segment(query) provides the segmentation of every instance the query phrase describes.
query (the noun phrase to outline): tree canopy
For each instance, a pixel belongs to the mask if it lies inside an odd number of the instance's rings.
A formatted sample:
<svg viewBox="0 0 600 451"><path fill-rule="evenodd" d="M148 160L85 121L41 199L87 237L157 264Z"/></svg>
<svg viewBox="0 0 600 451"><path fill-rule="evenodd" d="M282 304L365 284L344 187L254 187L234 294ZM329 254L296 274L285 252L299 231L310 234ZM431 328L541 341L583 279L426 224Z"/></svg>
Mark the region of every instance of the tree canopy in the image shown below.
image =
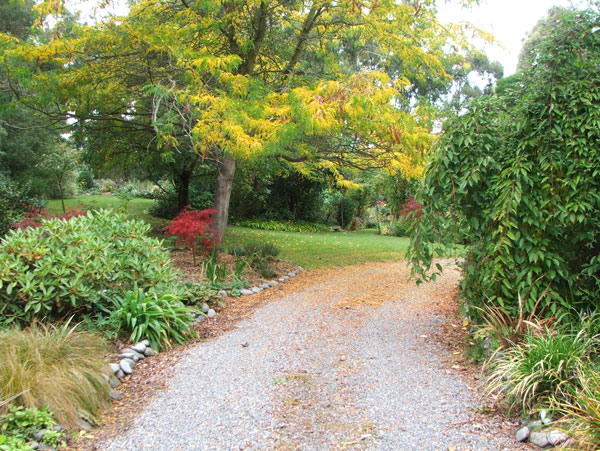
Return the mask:
<svg viewBox="0 0 600 451"><path fill-rule="evenodd" d="M229 0L225 1L145 0L132 4L130 14L90 26L78 25L64 27L44 46L34 40L17 44L3 40L4 59L23 104L48 116L70 119L80 142L109 154L127 153L138 161L157 158L190 172L200 164L215 164L218 170L215 200L219 230L223 234L236 162L257 158L280 158L292 163L297 171L306 175L317 169L328 171L343 183L340 164L356 168L386 166L411 177L421 173L423 157L433 140L431 132L435 113L427 96L419 96L415 86L430 83L449 86L453 80L446 66L466 45L458 28L441 26L437 21L434 1L321 1Z"/></svg>

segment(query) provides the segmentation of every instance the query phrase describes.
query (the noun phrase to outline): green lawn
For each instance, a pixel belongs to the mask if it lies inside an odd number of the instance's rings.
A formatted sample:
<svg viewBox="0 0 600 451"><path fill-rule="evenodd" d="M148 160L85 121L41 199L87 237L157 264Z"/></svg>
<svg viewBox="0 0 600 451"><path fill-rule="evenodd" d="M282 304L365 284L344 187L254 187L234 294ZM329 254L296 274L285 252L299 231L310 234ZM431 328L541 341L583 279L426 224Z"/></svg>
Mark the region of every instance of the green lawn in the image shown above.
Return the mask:
<svg viewBox="0 0 600 451"><path fill-rule="evenodd" d="M252 241L273 243L281 250L280 257L307 268L316 268L330 266L341 266L370 261L394 260L404 258L409 241L407 238L401 238L377 235L374 229L348 233L339 232L319 233L296 233L258 230L238 227L229 227L225 239L225 247ZM81 206L87 209L120 209L121 201L118 197L106 195L89 195L64 200L67 207ZM147 213L154 200L137 198L128 202L127 207L128 213L149 223L155 228L167 224L165 220L153 217ZM52 214L62 213L61 200L49 200L47 210Z"/></svg>
<svg viewBox="0 0 600 451"><path fill-rule="evenodd" d="M338 232L322 233L299 233L268 231L236 227L230 227L225 238L225 247L253 241L274 243L281 250L280 257L309 269L330 266L337 266L350 265L370 261L378 261L400 259L404 258L409 242L408 238L401 238L376 235L375 230L369 230L347 233Z"/></svg>
<svg viewBox="0 0 600 451"><path fill-rule="evenodd" d="M68 199L64 199L66 207L75 207L82 206L82 208L90 210L95 209L111 209L118 210L122 204L121 200L118 196L104 195L87 195ZM126 211L131 215L142 219L152 225L153 229L166 223L165 220L148 215L147 211L153 204L154 200L141 198L136 198L129 201L126 206ZM62 209L61 200L48 200L47 209L50 214L58 214L62 213Z"/></svg>

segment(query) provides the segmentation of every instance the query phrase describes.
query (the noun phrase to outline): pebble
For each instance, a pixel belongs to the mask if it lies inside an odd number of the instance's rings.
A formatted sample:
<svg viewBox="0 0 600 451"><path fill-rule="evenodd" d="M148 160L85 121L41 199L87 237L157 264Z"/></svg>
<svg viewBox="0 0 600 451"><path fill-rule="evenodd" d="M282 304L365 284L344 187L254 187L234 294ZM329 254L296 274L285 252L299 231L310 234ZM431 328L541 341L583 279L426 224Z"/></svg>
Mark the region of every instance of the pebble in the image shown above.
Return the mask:
<svg viewBox="0 0 600 451"><path fill-rule="evenodd" d="M210 308L208 304L207 303L203 303L201 309L203 313L207 313L208 312Z"/></svg>
<svg viewBox="0 0 600 451"><path fill-rule="evenodd" d="M280 282L285 282L286 278L285 280L284 277L281 277L277 280Z"/></svg>
<svg viewBox="0 0 600 451"><path fill-rule="evenodd" d="M547 433L547 437L550 444L550 445L555 446L560 444L568 440L569 436L563 432L558 430L551 430L551 431Z"/></svg>
<svg viewBox="0 0 600 451"><path fill-rule="evenodd" d="M91 431L92 427L90 423L85 420L80 418L77 422L79 429L87 432Z"/></svg>
<svg viewBox="0 0 600 451"><path fill-rule="evenodd" d="M270 288L271 286L270 284L265 282L266 283L261 284L260 288L264 289L262 290Z"/></svg>
<svg viewBox="0 0 600 451"><path fill-rule="evenodd" d="M145 339L140 342L142 343L148 347L149 345L150 347L150 343L149 340Z"/></svg>
<svg viewBox="0 0 600 451"><path fill-rule="evenodd" d="M223 290L219 290L218 293L218 295L222 298L226 298L228 294L227 291Z"/></svg>
<svg viewBox="0 0 600 451"><path fill-rule="evenodd" d="M122 395L120 392L111 389L110 391L109 389L109 395L112 400L118 401L122 399Z"/></svg>
<svg viewBox="0 0 600 451"><path fill-rule="evenodd" d="M141 352L139 352L131 348L126 348L121 351L122 354L132 354L132 355L137 358L129 357L130 358L135 361L140 360L145 358L144 354Z"/></svg>
<svg viewBox="0 0 600 451"><path fill-rule="evenodd" d="M109 383L110 387L114 389L115 388L122 384L118 378L114 376L110 376L108 383Z"/></svg>
<svg viewBox="0 0 600 451"><path fill-rule="evenodd" d="M551 417L546 410L542 410L540 414L541 422L545 425L546 425L552 422L552 418Z"/></svg>
<svg viewBox="0 0 600 451"><path fill-rule="evenodd" d="M122 369L119 369L115 374L115 376L121 379L121 378L125 377L125 374Z"/></svg>
<svg viewBox="0 0 600 451"><path fill-rule="evenodd" d="M291 279L292 278L296 276L296 273L295 272L292 272L288 273L288 275Z"/></svg>
<svg viewBox="0 0 600 451"><path fill-rule="evenodd" d="M273 280L273 281L270 282L271 287L277 286L279 284L278 281Z"/></svg>
<svg viewBox="0 0 600 451"><path fill-rule="evenodd" d="M259 293L263 290L259 287L252 287L252 289L251 289L253 293Z"/></svg>
<svg viewBox="0 0 600 451"><path fill-rule="evenodd" d="M35 439L39 442L43 441L44 435L46 434L47 430L48 429L40 429L35 435Z"/></svg>
<svg viewBox="0 0 600 451"><path fill-rule="evenodd" d="M112 372L114 373L118 372L120 368L118 364L114 363L110 363L109 365Z"/></svg>
<svg viewBox="0 0 600 451"><path fill-rule="evenodd" d="M253 293L253 291L248 289L242 289L241 291L240 289L240 294L244 296L248 295L252 295Z"/></svg>
<svg viewBox="0 0 600 451"><path fill-rule="evenodd" d="M60 432L58 433L65 431L65 429L62 425L58 424L53 426L53 430L56 432Z"/></svg>
<svg viewBox="0 0 600 451"><path fill-rule="evenodd" d="M517 431L516 436L516 440L519 442L524 442L529 438L530 432L529 428L526 426Z"/></svg>
<svg viewBox="0 0 600 451"><path fill-rule="evenodd" d="M119 363L121 370L126 374L131 374L132 372L133 367L132 362L134 364L133 360L125 358L126 359L122 359Z"/></svg>
<svg viewBox="0 0 600 451"><path fill-rule="evenodd" d="M216 313L214 309L209 309L208 314L207 312L207 317L210 318L212 318L216 316Z"/></svg>
<svg viewBox="0 0 600 451"><path fill-rule="evenodd" d="M147 346L143 343L140 342L140 343L135 344L131 349L141 354L144 352Z"/></svg>
<svg viewBox="0 0 600 451"><path fill-rule="evenodd" d="M548 439L548 434L545 432L531 432L529 439L530 443L542 448L547 446L551 443Z"/></svg>

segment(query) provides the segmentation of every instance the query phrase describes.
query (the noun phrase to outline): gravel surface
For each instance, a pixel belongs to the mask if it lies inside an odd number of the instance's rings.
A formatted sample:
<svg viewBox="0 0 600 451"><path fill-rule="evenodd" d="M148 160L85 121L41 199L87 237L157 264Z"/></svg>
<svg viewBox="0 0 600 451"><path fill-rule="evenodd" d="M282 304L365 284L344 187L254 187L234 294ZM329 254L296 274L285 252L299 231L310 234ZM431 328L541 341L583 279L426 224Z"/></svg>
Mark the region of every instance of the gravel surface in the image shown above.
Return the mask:
<svg viewBox="0 0 600 451"><path fill-rule="evenodd" d="M452 319L442 317L436 305L453 296L459 273L451 268L436 283L417 286L407 281L408 271L403 263L379 263L336 270L310 283L311 273L302 274L308 280L296 293L286 295L262 307L235 329L214 340L196 345L183 354L166 389L156 393L122 435L99 445L101 450L271 450L297 450L364 449L370 450L451 449L521 449L511 436L491 417L484 424L474 412L483 402L476 391L444 362L449 351L430 337L441 324Z"/></svg>

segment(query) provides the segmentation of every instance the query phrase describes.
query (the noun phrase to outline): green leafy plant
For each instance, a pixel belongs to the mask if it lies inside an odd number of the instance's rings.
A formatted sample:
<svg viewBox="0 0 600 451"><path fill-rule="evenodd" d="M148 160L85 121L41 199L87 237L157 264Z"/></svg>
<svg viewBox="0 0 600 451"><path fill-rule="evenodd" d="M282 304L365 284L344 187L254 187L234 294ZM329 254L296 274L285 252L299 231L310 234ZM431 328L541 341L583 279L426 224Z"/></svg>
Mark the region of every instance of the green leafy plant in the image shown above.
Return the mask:
<svg viewBox="0 0 600 451"><path fill-rule="evenodd" d="M218 263L218 255L215 248L202 263L202 269L209 283L222 282L226 279L228 273L226 264L222 263L223 264Z"/></svg>
<svg viewBox="0 0 600 451"><path fill-rule="evenodd" d="M150 226L138 220L132 220L123 214L102 210L68 220L54 219L42 222L40 227L33 229L29 228L11 232L0 244L0 315L5 317L7 322L27 324L36 318L59 319L73 315L77 318L84 314L105 314L108 298L121 294L135 286L144 289L154 288L169 291L178 283L175 271L171 268L169 256L163 249L161 241L147 236Z"/></svg>
<svg viewBox="0 0 600 451"><path fill-rule="evenodd" d="M541 332L528 331L523 341L519 344L496 354L488 363L491 373L487 380L487 389L490 394L505 396L511 409L520 407L525 410L533 408L537 403L548 405L551 399L561 402L569 399L574 390L579 390L578 371L589 363L592 350L598 345L597 338L589 337L583 329L577 333L566 331L551 332L548 328Z"/></svg>
<svg viewBox="0 0 600 451"><path fill-rule="evenodd" d="M35 407L41 409L47 404L57 421L66 426L75 426L82 409L94 416L111 403L108 394L108 386L104 377L107 350L99 336L78 330L68 324L60 326L33 325L25 331L14 327L0 332L0 399L9 399L14 397L14 403L27 407Z"/></svg>
<svg viewBox="0 0 600 451"><path fill-rule="evenodd" d="M185 295L186 303L194 305L204 303L213 303L220 299L217 288L216 290L213 286L203 283L186 283L184 287L185 287Z"/></svg>
<svg viewBox="0 0 600 451"><path fill-rule="evenodd" d="M195 332L189 327L193 319L192 314L195 310L185 306L181 301L181 297L171 294L164 294L158 295L154 290L146 294L142 288L127 291L123 296L115 296L113 300L115 308L112 314L113 318L118 322L120 330L129 334L130 341L135 342L147 337L154 349L161 349L170 347L173 341L182 345L186 340L195 337Z"/></svg>
<svg viewBox="0 0 600 451"><path fill-rule="evenodd" d="M9 405L8 412L0 416L0 431L5 437L4 449L2 443L0 439L0 450L28 449L32 449L28 442L36 439L36 435L38 431L42 430L46 431L41 440L36 440L57 448L62 442L62 434L52 429L56 424L52 414L48 409L48 405L44 405L39 409L34 407L30 408L25 408L21 406Z"/></svg>

